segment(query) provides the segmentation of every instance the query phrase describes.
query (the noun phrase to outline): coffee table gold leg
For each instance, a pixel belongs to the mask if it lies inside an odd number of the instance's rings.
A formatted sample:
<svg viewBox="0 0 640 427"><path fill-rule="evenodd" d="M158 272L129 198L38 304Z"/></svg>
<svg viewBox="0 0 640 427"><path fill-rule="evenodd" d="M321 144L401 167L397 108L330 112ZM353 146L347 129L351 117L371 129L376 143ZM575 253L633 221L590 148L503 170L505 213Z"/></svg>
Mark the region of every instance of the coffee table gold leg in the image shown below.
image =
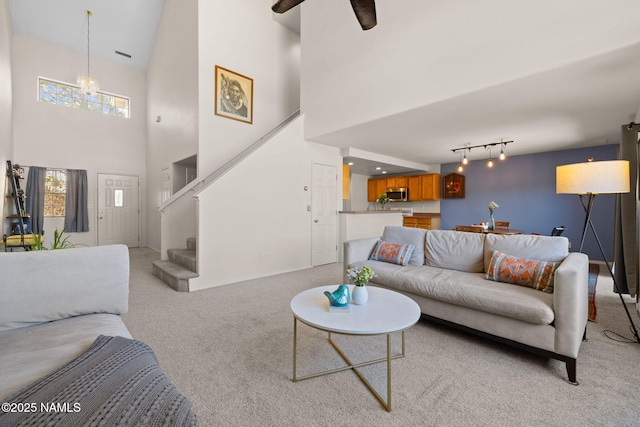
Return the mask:
<svg viewBox="0 0 640 427"><path fill-rule="evenodd" d="M387 334L387 402L385 406L385 409L390 412L391 410L391 362L392 358L391 347L391 334ZM404 352L404 339L403 340L403 354ZM404 330L402 333L404 338Z"/></svg>
<svg viewBox="0 0 640 427"><path fill-rule="evenodd" d="M378 400L387 411L391 413L391 388L392 384L391 361L394 359L405 357L405 330L401 331L402 335L402 350L401 354L392 355L391 333L387 333L387 352L386 357L355 364L353 363L332 339L332 333L328 331L328 340L335 349L347 364L347 366L307 375L304 375L298 378L297 373L297 318L294 316L293 351L293 382L300 381L346 370L353 370L361 380ZM358 368L382 362L387 362L387 397L386 401L382 397L369 382L359 370Z"/></svg>
<svg viewBox="0 0 640 427"><path fill-rule="evenodd" d="M293 382L297 382L297 319L298 318L294 317L294 321L293 348Z"/></svg>

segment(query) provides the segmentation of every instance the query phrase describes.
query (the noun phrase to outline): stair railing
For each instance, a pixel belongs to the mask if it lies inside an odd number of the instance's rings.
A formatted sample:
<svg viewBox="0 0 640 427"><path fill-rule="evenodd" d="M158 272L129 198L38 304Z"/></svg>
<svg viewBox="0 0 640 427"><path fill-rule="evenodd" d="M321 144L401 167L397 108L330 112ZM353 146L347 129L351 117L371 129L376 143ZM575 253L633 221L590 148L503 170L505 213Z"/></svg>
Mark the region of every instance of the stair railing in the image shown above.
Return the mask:
<svg viewBox="0 0 640 427"><path fill-rule="evenodd" d="M300 110L298 109L286 118L274 128L239 153L210 174L203 178L198 177L182 188L165 201L158 206L159 211L163 212L167 208L185 195L190 193L201 192L255 151L271 139L285 127L298 117L300 116Z"/></svg>

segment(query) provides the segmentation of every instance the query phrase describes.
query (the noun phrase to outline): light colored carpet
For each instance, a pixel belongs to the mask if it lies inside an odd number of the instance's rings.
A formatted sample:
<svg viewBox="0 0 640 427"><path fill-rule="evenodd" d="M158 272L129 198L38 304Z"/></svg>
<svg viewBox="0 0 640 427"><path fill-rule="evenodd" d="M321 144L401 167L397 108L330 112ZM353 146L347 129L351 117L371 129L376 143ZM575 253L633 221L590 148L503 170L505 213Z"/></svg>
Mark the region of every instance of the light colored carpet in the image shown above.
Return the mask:
<svg viewBox="0 0 640 427"><path fill-rule="evenodd" d="M578 386L573 386L562 380L566 375L564 364L422 320L406 332L407 357L392 362L393 376L392 412L387 413L351 371L292 383L292 343L293 321L289 306L292 297L306 288L341 282L342 264L334 264L191 293L175 292L152 275L150 262L159 256L150 249L131 249L130 312L122 317L134 337L150 345L164 370L190 399L198 416L200 426L578 426L640 426L640 345L614 341L603 335L605 329L630 337L628 320L617 295L612 292L612 280L601 273L598 282L598 321L588 323L588 341L583 343L578 361ZM321 333L302 325L300 329L299 374L343 364ZM381 357L384 349L384 337L352 338L339 336L341 344L357 360L367 350L374 352L363 357ZM366 368L366 374L384 393L384 364ZM636 323L640 323L633 306L629 304Z"/></svg>

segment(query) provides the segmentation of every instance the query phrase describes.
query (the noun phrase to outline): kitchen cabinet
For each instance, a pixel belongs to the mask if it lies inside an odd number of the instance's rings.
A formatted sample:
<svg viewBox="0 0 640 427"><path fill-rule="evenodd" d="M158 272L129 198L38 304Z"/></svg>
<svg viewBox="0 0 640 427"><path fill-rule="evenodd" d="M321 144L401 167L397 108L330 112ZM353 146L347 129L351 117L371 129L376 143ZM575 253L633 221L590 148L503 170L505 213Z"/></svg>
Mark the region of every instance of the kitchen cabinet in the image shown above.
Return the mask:
<svg viewBox="0 0 640 427"><path fill-rule="evenodd" d="M433 230L440 229L440 218L432 217L428 217L413 216L409 217L403 217L403 226L406 227L419 228L429 230Z"/></svg>
<svg viewBox="0 0 640 427"><path fill-rule="evenodd" d="M407 186L407 176L398 176L394 177L390 177L386 178L386 184L387 188L406 188Z"/></svg>
<svg viewBox="0 0 640 427"><path fill-rule="evenodd" d="M440 200L440 174L428 174L426 175L421 175L421 183L420 200Z"/></svg>
<svg viewBox="0 0 640 427"><path fill-rule="evenodd" d="M379 195L386 192L387 188L387 178L374 178L368 180L368 202L376 202Z"/></svg>
<svg viewBox="0 0 640 427"><path fill-rule="evenodd" d="M343 187L342 191L343 195L343 200L347 200L350 199L350 166L347 164L343 164Z"/></svg>
<svg viewBox="0 0 640 427"><path fill-rule="evenodd" d="M421 201L421 175L416 175L407 177L408 185L407 184L408 190L408 201Z"/></svg>
<svg viewBox="0 0 640 427"><path fill-rule="evenodd" d="M385 192L389 188L396 188L403 187L408 188L408 201L434 201L440 199L440 174L424 174L420 175L400 176L384 178L372 178L368 180L368 201L373 202L377 201L377 196Z"/></svg>

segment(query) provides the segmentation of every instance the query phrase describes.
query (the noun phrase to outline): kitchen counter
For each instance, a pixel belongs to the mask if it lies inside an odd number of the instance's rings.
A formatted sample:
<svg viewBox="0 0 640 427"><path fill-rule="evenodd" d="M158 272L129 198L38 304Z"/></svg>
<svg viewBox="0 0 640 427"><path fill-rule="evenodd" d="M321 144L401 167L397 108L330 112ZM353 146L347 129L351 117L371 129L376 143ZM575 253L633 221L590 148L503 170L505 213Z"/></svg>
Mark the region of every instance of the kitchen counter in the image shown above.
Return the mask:
<svg viewBox="0 0 640 427"><path fill-rule="evenodd" d="M426 218L440 218L441 214L438 212L414 212L412 216L409 217Z"/></svg>
<svg viewBox="0 0 640 427"><path fill-rule="evenodd" d="M363 210L355 210L353 211L339 211L340 214L393 214L399 214L403 213L401 211L393 210L387 210L383 211L381 210L375 211L369 210L371 211Z"/></svg>

